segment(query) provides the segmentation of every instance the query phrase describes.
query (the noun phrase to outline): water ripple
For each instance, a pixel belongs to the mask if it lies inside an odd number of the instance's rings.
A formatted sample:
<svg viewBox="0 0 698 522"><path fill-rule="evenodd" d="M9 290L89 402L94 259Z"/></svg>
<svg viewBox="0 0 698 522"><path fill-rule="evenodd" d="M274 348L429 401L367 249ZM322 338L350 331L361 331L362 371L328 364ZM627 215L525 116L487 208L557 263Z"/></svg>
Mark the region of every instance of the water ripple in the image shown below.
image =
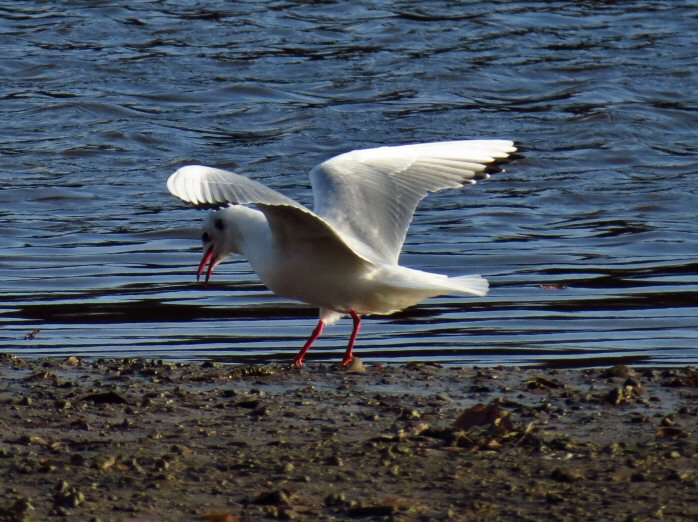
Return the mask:
<svg viewBox="0 0 698 522"><path fill-rule="evenodd" d="M0 270L0 349L25 354L135 355L233 361L288 360L314 326L316 311L272 297L240 259L221 266L209 288L194 283L200 214L184 207L166 193L164 182L170 171L186 163L205 163L249 174L305 203L312 204L305 171L327 157L356 147L460 138L511 137L522 143L523 156L486 182L426 198L416 217L401 260L405 265L450 274L481 273L491 279L492 293L484 299L445 296L391 317L367 319L357 348L364 357L387 361L422 359L457 364L522 364L584 366L626 362L657 365L697 364L698 320L697 156L695 30L698 9L692 1L454 3L446 1L342 4L342 16L333 2L206 2L117 5L99 3L65 6L41 2L0 2L0 95L6 116L0 139ZM313 360L334 359L343 351L349 327L346 321L329 330L311 354ZM36 341L22 340L31 328L42 329Z"/></svg>

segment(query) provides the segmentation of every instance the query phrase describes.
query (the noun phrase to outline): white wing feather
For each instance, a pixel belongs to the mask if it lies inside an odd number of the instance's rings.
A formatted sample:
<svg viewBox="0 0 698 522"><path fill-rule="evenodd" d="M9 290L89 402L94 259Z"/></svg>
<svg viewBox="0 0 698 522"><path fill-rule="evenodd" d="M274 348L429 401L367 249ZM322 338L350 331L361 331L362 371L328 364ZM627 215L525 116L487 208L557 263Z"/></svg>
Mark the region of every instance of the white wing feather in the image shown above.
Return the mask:
<svg viewBox="0 0 698 522"><path fill-rule="evenodd" d="M171 175L166 184L171 194L188 203L201 208L219 208L231 203L240 204L254 204L259 203L273 205L286 205L303 209L309 212L305 207L277 191L246 177L224 170L198 165L189 165L181 168Z"/></svg>
<svg viewBox="0 0 698 522"><path fill-rule="evenodd" d="M221 208L230 204L255 205L266 215L273 233L279 233L283 239L321 237L334 242L335 247L343 249L346 254L356 256L366 261L374 261L375 253L356 237L347 237L332 225L309 209L284 195L249 178L224 170L198 165L192 165L180 168L168 178L167 186L170 193L182 200L199 208Z"/></svg>
<svg viewBox="0 0 698 522"><path fill-rule="evenodd" d="M315 212L347 237L357 238L373 252L374 261L396 264L410 223L417 205L428 193L447 188L455 188L490 176L485 172L487 165L498 159L503 159L516 150L511 140L471 140L431 143L357 150L334 157L316 166L309 174L315 199Z"/></svg>

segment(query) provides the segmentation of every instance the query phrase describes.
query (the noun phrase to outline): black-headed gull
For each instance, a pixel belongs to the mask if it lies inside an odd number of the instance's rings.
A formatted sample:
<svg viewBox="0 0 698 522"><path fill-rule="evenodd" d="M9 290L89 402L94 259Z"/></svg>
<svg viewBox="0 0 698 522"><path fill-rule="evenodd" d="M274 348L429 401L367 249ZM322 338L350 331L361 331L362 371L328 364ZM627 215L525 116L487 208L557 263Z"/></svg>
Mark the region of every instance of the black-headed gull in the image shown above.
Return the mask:
<svg viewBox="0 0 698 522"><path fill-rule="evenodd" d="M347 366L353 358L353 348L361 323L360 315L389 314L416 304L429 297L450 293L462 293L483 296L488 292L488 280L476 275L450 277L398 266L399 255L416 206L428 193L447 188L454 188L489 177L489 167L517 150L511 140L469 140L373 148L345 153L318 164L309 174L315 201L314 212L278 192L246 177L215 168L194 165L182 167L169 177L167 187L173 195L200 208L220 208L206 217L202 234L204 255L198 269L199 278L208 264L205 278L207 282L215 266L233 254L244 255L264 284L278 295L320 307L319 322L293 363L302 366L305 355L325 327L348 313L353 318L354 326L342 363Z"/></svg>

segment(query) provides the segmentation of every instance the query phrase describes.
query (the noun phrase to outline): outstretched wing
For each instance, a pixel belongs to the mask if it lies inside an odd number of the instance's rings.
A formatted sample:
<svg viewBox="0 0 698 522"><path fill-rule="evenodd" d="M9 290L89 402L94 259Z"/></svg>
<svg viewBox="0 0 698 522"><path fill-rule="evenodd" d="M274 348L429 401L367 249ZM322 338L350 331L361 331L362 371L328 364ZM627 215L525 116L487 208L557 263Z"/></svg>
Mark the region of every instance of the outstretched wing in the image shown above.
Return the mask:
<svg viewBox="0 0 698 522"><path fill-rule="evenodd" d="M315 199L315 212L347 237L355 238L369 247L377 256L377 260L388 263L397 263L406 233L417 205L428 193L447 188L454 188L489 177L488 166L497 160L504 159L517 149L511 140L470 140L387 147L359 150L339 155L316 166L309 174Z"/></svg>
<svg viewBox="0 0 698 522"><path fill-rule="evenodd" d="M271 205L286 205L305 209L305 207L284 195L252 179L220 169L197 165L189 165L181 168L171 175L167 182L167 187L170 193L182 200L199 208L221 208L231 203L236 204L254 204L259 203Z"/></svg>
<svg viewBox="0 0 698 522"><path fill-rule="evenodd" d="M167 182L169 192L183 201L191 204L198 208L210 209L221 208L232 204L247 205L255 205L266 215L272 232L285 241L297 239L323 239L331 242L333 247L349 255L369 261L376 259L374 253L361 241L352 237L347 237L325 220L307 208L284 195L249 178L227 171L204 166L193 165L182 167L171 175Z"/></svg>

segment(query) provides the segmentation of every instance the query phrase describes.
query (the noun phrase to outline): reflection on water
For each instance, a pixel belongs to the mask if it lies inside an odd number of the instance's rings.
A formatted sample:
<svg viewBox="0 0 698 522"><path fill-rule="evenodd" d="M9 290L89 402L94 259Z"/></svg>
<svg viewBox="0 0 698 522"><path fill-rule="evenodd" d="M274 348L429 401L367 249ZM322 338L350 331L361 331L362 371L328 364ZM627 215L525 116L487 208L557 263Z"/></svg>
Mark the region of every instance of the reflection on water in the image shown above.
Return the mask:
<svg viewBox="0 0 698 522"><path fill-rule="evenodd" d="M123 7L93 2L70 6L40 2L0 2L0 93L5 115L0 141L0 326L0 350L24 354L136 355L196 359L215 357L234 362L291 358L316 322L316 310L271 297L240 259L221 266L208 288L194 282L201 214L183 206L166 193L165 178L179 166L196 161L251 175L308 205L312 203L305 172L322 159L356 147L467 138L512 138L523 144L524 156L483 184L429 196L420 207L401 258L404 265L452 275L480 272L491 280L492 291L485 299L448 295L391 317L366 320L356 349L361 356L381 361L430 360L461 364L538 364L580 366L624 361L636 364L696 364L698 357L697 111L695 50L698 9L693 2L554 3L514 2L499 3L403 2L375 4L337 4L192 2L182 5L139 4ZM351 326L347 320L328 330L307 361L337 359L343 351ZM39 327L37 339L24 340L25 333Z"/></svg>

